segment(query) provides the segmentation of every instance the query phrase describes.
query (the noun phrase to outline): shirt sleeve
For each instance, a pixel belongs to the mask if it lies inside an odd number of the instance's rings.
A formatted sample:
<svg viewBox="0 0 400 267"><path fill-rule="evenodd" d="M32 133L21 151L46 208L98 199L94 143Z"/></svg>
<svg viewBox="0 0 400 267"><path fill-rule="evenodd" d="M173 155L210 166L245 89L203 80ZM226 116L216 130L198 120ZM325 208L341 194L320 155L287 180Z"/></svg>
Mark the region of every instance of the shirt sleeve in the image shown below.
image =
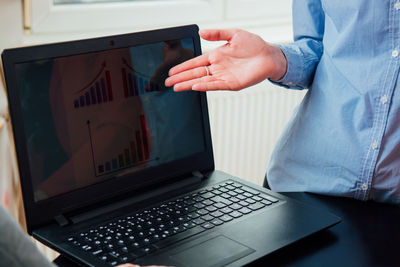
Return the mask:
<svg viewBox="0 0 400 267"><path fill-rule="evenodd" d="M292 5L294 40L294 42L286 45L279 45L287 60L287 71L283 78L277 81L270 80L271 82L287 88L302 89L309 88L312 83L315 71L323 52L323 46L322 42L324 31L324 23L325 17L320 0L295 0Z"/></svg>
<svg viewBox="0 0 400 267"><path fill-rule="evenodd" d="M40 252L36 246L21 229L16 221L0 206L0 266L16 267L19 266L42 267L54 267L54 265L45 258Z"/></svg>

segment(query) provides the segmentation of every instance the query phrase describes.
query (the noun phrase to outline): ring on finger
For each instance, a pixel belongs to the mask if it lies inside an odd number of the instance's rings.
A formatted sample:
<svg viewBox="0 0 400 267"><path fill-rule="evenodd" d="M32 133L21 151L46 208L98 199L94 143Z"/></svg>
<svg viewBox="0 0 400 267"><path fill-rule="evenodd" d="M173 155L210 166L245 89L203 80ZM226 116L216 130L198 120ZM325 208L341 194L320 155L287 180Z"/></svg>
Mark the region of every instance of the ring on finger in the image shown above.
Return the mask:
<svg viewBox="0 0 400 267"><path fill-rule="evenodd" d="M206 71L206 76L209 76L210 74L210 72L208 66L204 66L204 67Z"/></svg>

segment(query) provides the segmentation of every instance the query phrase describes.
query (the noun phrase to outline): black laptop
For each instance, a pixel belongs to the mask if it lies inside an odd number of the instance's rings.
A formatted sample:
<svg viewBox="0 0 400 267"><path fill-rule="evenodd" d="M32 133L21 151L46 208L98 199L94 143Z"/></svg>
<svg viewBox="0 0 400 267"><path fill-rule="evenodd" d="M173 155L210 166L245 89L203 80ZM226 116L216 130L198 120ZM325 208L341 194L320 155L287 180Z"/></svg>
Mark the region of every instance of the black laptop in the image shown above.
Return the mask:
<svg viewBox="0 0 400 267"><path fill-rule="evenodd" d="M284 196L214 169L214 164L206 95L200 92L175 93L163 84L169 69L174 65L201 54L197 25L180 27L68 42L4 50L2 55L21 180L28 231L33 237L79 264L93 266L112 266L128 262L145 265L154 264L181 266L240 266L249 264L277 250L339 222L339 218L326 212L314 209Z"/></svg>

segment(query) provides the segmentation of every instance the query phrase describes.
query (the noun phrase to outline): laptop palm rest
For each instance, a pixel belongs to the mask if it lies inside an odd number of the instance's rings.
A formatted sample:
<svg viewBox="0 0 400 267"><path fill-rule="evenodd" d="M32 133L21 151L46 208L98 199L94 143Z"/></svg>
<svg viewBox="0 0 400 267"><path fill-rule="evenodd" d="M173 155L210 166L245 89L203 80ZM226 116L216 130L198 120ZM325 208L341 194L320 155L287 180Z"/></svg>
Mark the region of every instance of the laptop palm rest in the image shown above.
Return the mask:
<svg viewBox="0 0 400 267"><path fill-rule="evenodd" d="M197 267L218 266L223 266L235 261L254 252L254 250L227 237L222 235L217 236L185 249L184 250L170 256L170 258L183 266Z"/></svg>

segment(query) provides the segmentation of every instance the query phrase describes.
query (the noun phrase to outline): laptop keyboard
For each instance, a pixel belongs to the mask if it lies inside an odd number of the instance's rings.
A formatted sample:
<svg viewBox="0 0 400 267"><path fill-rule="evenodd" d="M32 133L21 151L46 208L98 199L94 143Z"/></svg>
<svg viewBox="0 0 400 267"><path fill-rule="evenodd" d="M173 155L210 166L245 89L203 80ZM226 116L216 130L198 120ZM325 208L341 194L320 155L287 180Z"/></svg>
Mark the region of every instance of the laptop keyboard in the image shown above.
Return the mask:
<svg viewBox="0 0 400 267"><path fill-rule="evenodd" d="M142 257L186 238L196 235L252 213L253 212L273 205L280 200L238 183L230 181L213 186L170 201L165 202L158 206L143 210L128 216L121 217L68 238L69 242L112 266L129 262L133 262L138 258Z"/></svg>

